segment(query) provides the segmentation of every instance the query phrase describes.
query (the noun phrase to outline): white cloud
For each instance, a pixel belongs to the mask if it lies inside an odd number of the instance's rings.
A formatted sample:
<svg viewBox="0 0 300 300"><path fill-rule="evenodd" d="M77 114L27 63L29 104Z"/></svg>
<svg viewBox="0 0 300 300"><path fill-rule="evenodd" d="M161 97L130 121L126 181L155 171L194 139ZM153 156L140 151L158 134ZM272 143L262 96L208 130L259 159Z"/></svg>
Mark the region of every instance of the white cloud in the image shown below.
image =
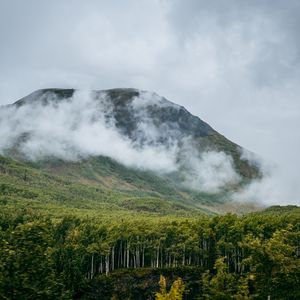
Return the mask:
<svg viewBox="0 0 300 300"><path fill-rule="evenodd" d="M176 144L171 148L166 149L162 146L156 145L152 147L139 148L135 147L133 142L118 132L112 122L107 123L104 115L109 108L103 105L105 99L101 102L95 101L89 92L83 91L75 93L71 100L60 102L51 102L46 107L40 102L24 105L17 109L11 107L0 109L0 151L4 152L8 148L14 145L14 144L19 137L27 133L28 135L21 145L21 152L28 158L34 160L41 159L47 156L53 156L69 160L75 160L93 155L101 155L108 156L128 166L131 166L165 172L169 172L175 170L175 158ZM103 93L101 97L105 98L107 94ZM47 95L43 97L54 97Z"/></svg>
<svg viewBox="0 0 300 300"><path fill-rule="evenodd" d="M118 87L133 87L154 91L181 105L208 122L227 137L241 145L278 164L287 180L277 181L278 186L285 183L286 201L300 201L300 191L294 186L300 186L296 173L299 165L300 137L297 130L300 126L300 74L299 70L300 54L299 24L300 5L298 0L283 1L273 0L271 6L268 0L237 1L194 0L150 1L136 0L111 2L103 1L52 1L45 2L28 0L23 2L13 0L0 2L0 36L1 40L0 57L0 104L7 104L39 88L52 87L65 87L91 89L102 89Z"/></svg>
<svg viewBox="0 0 300 300"><path fill-rule="evenodd" d="M223 152L214 152L216 151L205 152L200 155L200 158L194 151L190 150L187 154L189 171L186 176L184 183L184 185L189 187L193 189L211 193L219 192L221 188L231 184L235 184L239 182L240 178L234 169L233 164L232 158Z"/></svg>
<svg viewBox="0 0 300 300"><path fill-rule="evenodd" d="M113 108L108 95L104 92L95 94L87 91L77 91L70 99L62 101L53 94L37 92L27 98L25 104L17 108L12 106L1 108L0 113L0 153L5 154L10 152L11 147L18 147L21 154L30 160L38 160L53 156L66 160L75 161L84 158L101 155L110 157L126 166L155 171L159 173L169 173L180 170L183 177L182 185L196 190L208 192L216 192L228 183L238 182L239 178L234 170L231 158L222 152L206 152L200 153L191 143L192 139L183 136L178 127L174 126L172 122L163 122L159 125L149 114L149 107L153 107L178 109L181 108L156 95L146 92L140 92L140 96L135 97L128 107L133 110L133 118L138 118L137 127L134 131L134 135L130 138L123 134L116 128ZM183 142L184 146L179 147L177 142ZM180 162L177 161L180 154Z"/></svg>

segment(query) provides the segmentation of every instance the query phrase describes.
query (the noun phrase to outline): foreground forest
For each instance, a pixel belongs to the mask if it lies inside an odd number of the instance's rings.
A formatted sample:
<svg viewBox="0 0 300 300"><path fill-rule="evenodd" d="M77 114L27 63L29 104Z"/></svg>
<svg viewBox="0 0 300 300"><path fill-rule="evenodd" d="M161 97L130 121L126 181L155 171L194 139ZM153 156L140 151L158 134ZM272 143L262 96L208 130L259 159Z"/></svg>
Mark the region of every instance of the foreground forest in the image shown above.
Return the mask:
<svg viewBox="0 0 300 300"><path fill-rule="evenodd" d="M78 163L64 163L58 160L59 169L54 163L34 164L0 156L0 299L117 299L121 300L132 299L179 299L268 299L300 299L300 208L295 206L273 207L260 212L242 215L229 214L221 216L216 214L224 209L224 203L211 195L202 193L192 197L172 189L157 177L148 172L128 170L111 160L104 157ZM244 213L252 208L243 207Z"/></svg>
<svg viewBox="0 0 300 300"><path fill-rule="evenodd" d="M143 216L122 219L122 216L104 219L95 217L81 217L69 215L62 218L51 218L29 209L13 210L2 204L0 223L0 299L156 299L172 299L158 297L160 274L165 277L167 290L178 277L182 279L184 286L183 299L265 299L269 296L273 299L300 299L300 213L298 207L273 207L262 212L239 216L232 214L212 217L200 216L190 218L161 216L156 218Z"/></svg>

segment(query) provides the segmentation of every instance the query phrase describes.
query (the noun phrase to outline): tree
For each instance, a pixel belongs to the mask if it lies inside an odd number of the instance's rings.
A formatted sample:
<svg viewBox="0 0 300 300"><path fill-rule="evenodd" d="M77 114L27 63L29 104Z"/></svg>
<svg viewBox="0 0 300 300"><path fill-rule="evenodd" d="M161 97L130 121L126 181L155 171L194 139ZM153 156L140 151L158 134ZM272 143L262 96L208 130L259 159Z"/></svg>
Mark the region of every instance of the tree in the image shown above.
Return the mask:
<svg viewBox="0 0 300 300"><path fill-rule="evenodd" d="M254 285L255 290L258 295L267 298L268 296L275 297L279 299L300 299L300 291L298 287L300 286L300 259L297 255L297 241L299 237L299 232L294 232L293 228L290 224L286 229L277 230L273 233L271 238L266 240L261 237L257 237L249 236L244 240L250 252L250 256L243 262L248 265L250 269L250 273L255 278Z"/></svg>
<svg viewBox="0 0 300 300"><path fill-rule="evenodd" d="M55 273L54 262L52 257L53 249L53 240L51 234L52 227L50 222L37 221L21 224L1 234L0 251L0 298L3 299L69 299L71 298L67 291L63 291L64 287L61 278Z"/></svg>
<svg viewBox="0 0 300 300"><path fill-rule="evenodd" d="M184 284L181 278L179 278L173 282L173 283L169 292L167 292L167 282L165 277L161 275L160 278L159 284L160 286L160 292L156 293L155 297L156 299L157 300L181 300L183 299L183 295L185 288Z"/></svg>

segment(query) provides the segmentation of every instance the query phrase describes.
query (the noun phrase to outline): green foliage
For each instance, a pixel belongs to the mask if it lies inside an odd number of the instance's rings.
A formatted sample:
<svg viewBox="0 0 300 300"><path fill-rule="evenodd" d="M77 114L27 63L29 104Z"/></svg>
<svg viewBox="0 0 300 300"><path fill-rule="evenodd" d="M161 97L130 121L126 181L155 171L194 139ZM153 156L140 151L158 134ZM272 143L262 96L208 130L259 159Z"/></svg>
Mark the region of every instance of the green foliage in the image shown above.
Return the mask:
<svg viewBox="0 0 300 300"><path fill-rule="evenodd" d="M108 158L100 157L89 161L73 163L67 163L53 160L34 163L23 163L0 156L0 203L6 210L18 208L22 209L29 208L46 215L64 216L70 213L80 216L99 216L104 217L108 214L122 214L124 218L134 215L137 211L143 215L171 215L182 216L203 214L203 209L197 207L189 201L183 201L182 197L164 181L158 177L148 172L127 169Z"/></svg>
<svg viewBox="0 0 300 300"><path fill-rule="evenodd" d="M243 275L238 275L234 273L230 273L228 270L228 265L225 257L221 257L216 260L214 268L216 274L212 275L208 270L202 275L203 287L203 299L214 299L218 300L233 299L243 300L246 299L250 299L250 295L248 283L248 277Z"/></svg>
<svg viewBox="0 0 300 300"><path fill-rule="evenodd" d="M163 274L168 282L174 282L179 276L184 282L187 299L265 299L269 296L273 299L300 299L300 274L300 216L298 207L274 207L261 212L242 216L232 214L210 217L202 213L189 198L172 197L165 197L159 183L154 180L148 186L143 179L152 174L134 173L132 179L120 166L102 158L98 160L99 165L106 165L101 176L99 167L95 169L75 163L65 169L44 165L30 165L0 156L0 299L112 299L141 299L139 295L147 299L153 299L158 288L157 284L159 275ZM124 184L122 190L113 188L115 179ZM117 170L119 175L110 182L109 177ZM182 285L177 282L173 289L178 291ZM141 189L134 185L137 181ZM127 186L131 179L133 185Z"/></svg>
<svg viewBox="0 0 300 300"><path fill-rule="evenodd" d="M180 186L180 173L163 176L147 171L128 168L107 157L95 157L75 162L65 162L51 157L38 162L23 162L0 156L0 299L155 299L253 299L300 299L300 218L299 207L291 206L283 207L275 206L258 213L241 216L231 214L216 216L212 211L222 204L232 190L238 189L240 185L230 186L216 194L195 192ZM194 136L193 144L201 150L208 148L231 154L236 169L242 178L242 184L248 183L248 179L261 177L257 167L240 158L240 147L229 141L183 109L161 108L150 106L149 113L158 122L177 122L185 134ZM138 94L134 89L109 90L115 108L116 125L123 133L129 135L137 124L130 111L123 107ZM74 90L55 90L43 90L54 93L59 97L66 98L73 96ZM9 156L19 157L17 144L27 138L25 133L10 151ZM19 100L16 105L23 105L25 100ZM166 282L174 282L169 287ZM158 282L160 274L160 293Z"/></svg>
<svg viewBox="0 0 300 300"><path fill-rule="evenodd" d="M3 299L92 299L101 297L101 299L135 299L141 293L153 299L159 274L174 282L179 276L185 282L187 299L259 299L269 297L279 299L299 299L300 240L299 214L252 214L241 217L231 214L210 218L202 216L190 218L168 217L154 218L136 217L131 220L123 218L119 214L119 219L80 218L73 215L62 218L50 219L31 210L19 211L4 210L1 214L0 231L1 250L0 257L0 294ZM183 285L178 280L169 293L162 279L163 289L158 296L163 297L178 297L183 290ZM155 279L150 270L158 270ZM190 274L198 274L196 278Z"/></svg>
<svg viewBox="0 0 300 300"><path fill-rule="evenodd" d="M53 250L52 224L47 221L37 221L20 224L15 227L1 232L0 269L0 297L3 299L52 299L56 297L62 299L69 299L70 296L64 288L63 282L60 277L56 275L54 263L52 258Z"/></svg>
<svg viewBox="0 0 300 300"><path fill-rule="evenodd" d="M250 273L255 280L254 285L256 288L256 293L261 296L275 295L280 299L299 299L300 295L300 289L298 288L300 283L300 270L299 247L299 242L300 234L299 230L294 230L293 226L289 225L284 229L279 229L272 233L271 239L266 240L261 236L257 237L249 236L245 238L245 243L244 247L249 251L249 257L245 259L244 263L249 267Z"/></svg>

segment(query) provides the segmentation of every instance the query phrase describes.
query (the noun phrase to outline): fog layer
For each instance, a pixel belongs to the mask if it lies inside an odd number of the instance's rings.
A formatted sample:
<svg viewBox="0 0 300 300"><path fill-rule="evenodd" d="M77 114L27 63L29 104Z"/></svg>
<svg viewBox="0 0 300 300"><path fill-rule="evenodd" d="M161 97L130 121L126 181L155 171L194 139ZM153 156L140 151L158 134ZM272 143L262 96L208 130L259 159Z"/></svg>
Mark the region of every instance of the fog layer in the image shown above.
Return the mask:
<svg viewBox="0 0 300 300"><path fill-rule="evenodd" d="M106 92L96 93L88 91L76 91L72 97L64 100L59 99L52 93L46 93L41 95L37 92L26 98L25 102L20 106L7 106L0 109L0 153L4 155L10 155L16 151L26 159L37 161L52 157L70 161L75 161L98 155L107 156L126 166L157 172L160 174L181 171L182 184L192 189L209 192L216 192L228 183L237 182L239 178L234 169L231 157L222 152L206 151L200 153L193 147L189 137L183 137L176 126L176 123L159 125L154 123L153 119L147 113L147 106L154 105L161 107L171 107L179 110L178 106L155 94L146 92L140 92L129 105L134 113L134 117L138 117L139 121L132 137L128 137L117 127L113 112L113 108ZM182 158L178 163L179 152ZM179 141L181 143L180 150L178 145Z"/></svg>

